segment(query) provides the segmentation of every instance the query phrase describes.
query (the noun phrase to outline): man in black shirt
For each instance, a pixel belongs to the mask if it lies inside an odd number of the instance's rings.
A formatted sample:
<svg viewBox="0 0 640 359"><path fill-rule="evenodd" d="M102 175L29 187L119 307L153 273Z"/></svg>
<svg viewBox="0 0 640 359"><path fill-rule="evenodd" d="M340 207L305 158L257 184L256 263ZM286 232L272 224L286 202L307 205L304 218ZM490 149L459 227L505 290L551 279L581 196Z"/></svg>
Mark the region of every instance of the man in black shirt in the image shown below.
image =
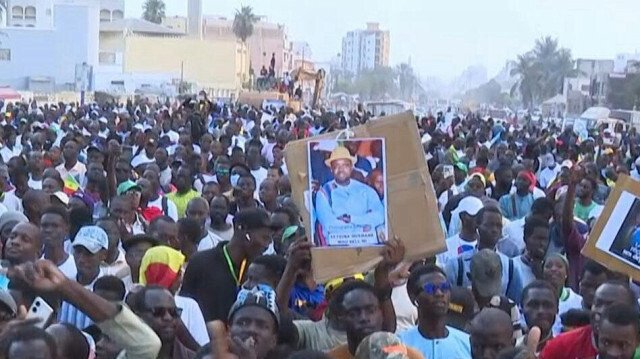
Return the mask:
<svg viewBox="0 0 640 359"><path fill-rule="evenodd" d="M194 298L199 304L206 321L217 320L222 320L226 322L229 311L235 300L240 285L244 280L244 276L251 261L262 254L269 247L273 230L269 215L263 208L251 208L237 212L234 218L234 235L230 241L219 243L217 247L194 254L186 269L182 286L181 295Z"/></svg>

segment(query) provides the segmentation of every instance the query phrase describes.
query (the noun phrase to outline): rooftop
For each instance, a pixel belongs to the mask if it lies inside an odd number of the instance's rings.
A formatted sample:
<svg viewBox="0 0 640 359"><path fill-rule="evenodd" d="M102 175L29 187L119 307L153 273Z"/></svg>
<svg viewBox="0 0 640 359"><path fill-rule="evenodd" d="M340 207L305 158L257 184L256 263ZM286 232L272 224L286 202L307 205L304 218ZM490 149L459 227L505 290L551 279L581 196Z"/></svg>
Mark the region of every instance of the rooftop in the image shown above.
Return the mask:
<svg viewBox="0 0 640 359"><path fill-rule="evenodd" d="M107 32L120 32L127 31L135 33L145 33L171 35L183 35L183 32L173 29L141 19L133 18L128 18L126 19L117 20L110 22L104 22L100 23L100 31Z"/></svg>

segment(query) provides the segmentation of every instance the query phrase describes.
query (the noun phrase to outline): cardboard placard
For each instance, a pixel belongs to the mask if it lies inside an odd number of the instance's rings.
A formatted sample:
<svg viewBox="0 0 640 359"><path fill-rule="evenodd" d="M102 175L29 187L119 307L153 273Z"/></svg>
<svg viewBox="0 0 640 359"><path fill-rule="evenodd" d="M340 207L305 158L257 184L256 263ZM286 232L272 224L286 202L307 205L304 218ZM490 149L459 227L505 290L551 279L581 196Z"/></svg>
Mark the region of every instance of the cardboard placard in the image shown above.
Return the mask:
<svg viewBox="0 0 640 359"><path fill-rule="evenodd" d="M640 281L640 182L634 180L630 177L621 174L606 202L604 209L594 225L591 234L582 250L582 254L598 262L611 270L627 274L636 281Z"/></svg>
<svg viewBox="0 0 640 359"><path fill-rule="evenodd" d="M371 138L385 138L386 142L389 237L397 236L405 243L407 260L415 260L434 255L446 249L444 234L439 221L437 203L415 119L411 111L400 114L381 118L351 129L356 137ZM341 247L337 248L312 248L314 278L321 283L334 278L347 276L371 270L381 261L380 247L362 247L356 248ZM308 167L307 142L320 139L336 138L339 133L334 132L289 143L285 149L285 158L289 173L293 199L299 209L308 233L311 225L308 208L311 204L310 194L304 194L308 187Z"/></svg>

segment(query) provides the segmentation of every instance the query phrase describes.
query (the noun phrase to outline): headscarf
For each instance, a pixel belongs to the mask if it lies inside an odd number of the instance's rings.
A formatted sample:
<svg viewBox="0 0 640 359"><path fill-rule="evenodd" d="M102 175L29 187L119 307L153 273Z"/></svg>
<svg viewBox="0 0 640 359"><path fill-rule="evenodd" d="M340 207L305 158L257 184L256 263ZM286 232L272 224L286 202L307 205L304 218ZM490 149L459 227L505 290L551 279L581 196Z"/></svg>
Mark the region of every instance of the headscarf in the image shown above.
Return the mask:
<svg viewBox="0 0 640 359"><path fill-rule="evenodd" d="M160 285L168 289L173 285L185 261L185 256L179 251L167 246L157 246L149 249L145 254L141 262L139 282L143 285L150 284Z"/></svg>
<svg viewBox="0 0 640 359"><path fill-rule="evenodd" d="M522 175L526 177L529 181L530 182L529 191L532 192L534 191L536 184L536 177L532 172L528 171L522 171L517 175Z"/></svg>

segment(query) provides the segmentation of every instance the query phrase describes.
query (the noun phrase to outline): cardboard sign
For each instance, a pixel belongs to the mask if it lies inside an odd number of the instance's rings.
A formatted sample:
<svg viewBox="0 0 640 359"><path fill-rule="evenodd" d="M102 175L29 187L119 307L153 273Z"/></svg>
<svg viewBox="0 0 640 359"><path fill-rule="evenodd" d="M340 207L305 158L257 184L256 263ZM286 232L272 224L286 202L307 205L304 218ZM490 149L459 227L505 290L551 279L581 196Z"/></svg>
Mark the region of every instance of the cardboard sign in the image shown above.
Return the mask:
<svg viewBox="0 0 640 359"><path fill-rule="evenodd" d="M414 116L411 112L385 117L351 129L357 138L385 138L385 148L388 206L388 238L396 236L404 242L406 249L406 260L415 260L434 255L446 249L443 232L439 221L437 203ZM322 282L339 277L347 276L371 270L381 261L380 247L342 247L332 248L312 248L314 277L317 281ZM289 143L285 149L285 157L289 173L293 199L300 211L309 234L311 226L309 208L313 205L309 191L308 156L307 152L308 142L326 139L335 139L338 133L334 132Z"/></svg>
<svg viewBox="0 0 640 359"><path fill-rule="evenodd" d="M635 280L640 282L640 183L625 175L620 175L612 192L608 198L603 211L594 226L590 236L583 249L582 254L600 263L609 269L626 274Z"/></svg>

